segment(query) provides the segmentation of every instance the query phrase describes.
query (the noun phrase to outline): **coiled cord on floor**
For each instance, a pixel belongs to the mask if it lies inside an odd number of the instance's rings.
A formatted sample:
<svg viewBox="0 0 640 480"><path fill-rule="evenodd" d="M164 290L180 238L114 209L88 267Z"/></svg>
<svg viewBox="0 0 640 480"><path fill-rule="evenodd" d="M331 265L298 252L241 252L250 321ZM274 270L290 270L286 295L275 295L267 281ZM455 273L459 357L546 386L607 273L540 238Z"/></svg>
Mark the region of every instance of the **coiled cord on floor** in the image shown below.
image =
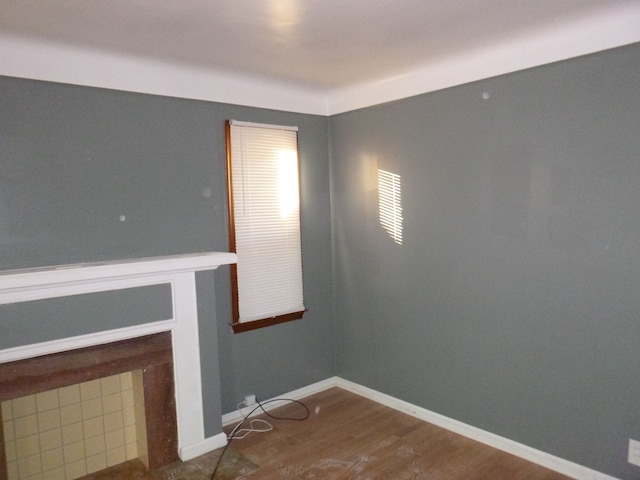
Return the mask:
<svg viewBox="0 0 640 480"><path fill-rule="evenodd" d="M258 410L262 410L267 416L276 420L303 421L310 417L310 412L307 406L302 402L298 400L283 398L268 400L264 402L256 401L257 405L236 425L227 437L227 442L217 461L210 480L214 479L225 453L234 439L241 439L253 432L261 433L272 430L273 426L265 420L261 419L255 419L250 421L249 428L241 428L247 420L252 415ZM295 403L303 407L305 411L304 415L300 417L279 417L268 412L263 406L274 402L286 402ZM260 428L255 425L262 425ZM242 431L241 435L237 434Z"/></svg>

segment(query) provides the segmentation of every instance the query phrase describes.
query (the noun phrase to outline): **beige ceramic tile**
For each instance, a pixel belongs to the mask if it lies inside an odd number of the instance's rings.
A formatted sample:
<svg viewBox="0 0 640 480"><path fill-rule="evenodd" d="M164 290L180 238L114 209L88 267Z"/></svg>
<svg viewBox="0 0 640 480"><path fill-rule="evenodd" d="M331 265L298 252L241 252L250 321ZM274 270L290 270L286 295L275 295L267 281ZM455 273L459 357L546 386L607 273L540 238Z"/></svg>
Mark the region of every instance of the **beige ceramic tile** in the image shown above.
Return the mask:
<svg viewBox="0 0 640 480"><path fill-rule="evenodd" d="M142 436L136 424L136 416L144 417L144 406L135 406L142 394L142 371L139 370L63 388L1 403L5 434L5 445L9 480L34 480L41 478L48 480L71 480L144 455L144 447L135 443Z"/></svg>
<svg viewBox="0 0 640 480"><path fill-rule="evenodd" d="M62 440L62 430L59 428L41 432L39 436L40 442L40 450L43 452L61 447L63 443Z"/></svg>
<svg viewBox="0 0 640 480"><path fill-rule="evenodd" d="M61 447L50 450L41 453L42 465L43 471L46 472L50 470L54 470L64 466L64 462L63 451Z"/></svg>
<svg viewBox="0 0 640 480"><path fill-rule="evenodd" d="M103 470L107 468L106 452L102 453L88 457L86 461L87 465L87 473L89 474Z"/></svg>
<svg viewBox="0 0 640 480"><path fill-rule="evenodd" d="M145 452L141 452L139 448L138 453L138 458L149 470L149 459L147 454L145 450Z"/></svg>
<svg viewBox="0 0 640 480"><path fill-rule="evenodd" d="M18 470L20 478L28 477L42 472L40 455L38 453L37 455L33 455L24 458L18 459Z"/></svg>
<svg viewBox="0 0 640 480"><path fill-rule="evenodd" d="M126 461L126 456L125 447L123 446L118 448L107 450L107 463L108 467L110 467L122 463Z"/></svg>
<svg viewBox="0 0 640 480"><path fill-rule="evenodd" d="M137 441L139 448L140 449L144 449L145 453L146 451L147 440L146 425L143 423L136 423L136 433Z"/></svg>
<svg viewBox="0 0 640 480"><path fill-rule="evenodd" d="M125 445L125 449L126 459L127 461L136 459L138 456L137 446L136 443L129 443Z"/></svg>
<svg viewBox="0 0 640 480"><path fill-rule="evenodd" d="M125 407L123 410L124 425L126 426L131 425L135 425L136 424L136 420L135 409L132 407Z"/></svg>
<svg viewBox="0 0 640 480"><path fill-rule="evenodd" d="M124 447L125 444L124 429L121 429L105 433L105 437L106 445L107 450L110 450L121 447Z"/></svg>
<svg viewBox="0 0 640 480"><path fill-rule="evenodd" d="M81 402L80 386L76 384L58 389L59 402L61 407L67 405L75 404Z"/></svg>
<svg viewBox="0 0 640 480"><path fill-rule="evenodd" d="M7 440L14 440L15 438L14 422L12 421L4 421L3 424L4 439Z"/></svg>
<svg viewBox="0 0 640 480"><path fill-rule="evenodd" d="M101 416L103 412L102 409L102 398L95 398L90 400L84 401L82 403L82 409L83 419L93 418L97 416Z"/></svg>
<svg viewBox="0 0 640 480"><path fill-rule="evenodd" d="M38 418L36 414L24 416L14 419L14 426L16 439L27 436L33 435L38 433Z"/></svg>
<svg viewBox="0 0 640 480"><path fill-rule="evenodd" d="M9 462L13 462L17 460L16 445L15 441L5 441L5 449L6 461Z"/></svg>
<svg viewBox="0 0 640 480"><path fill-rule="evenodd" d="M125 427L124 426L125 439L125 443L128 444L132 443L136 443L137 439L136 430L136 426L134 425L130 425Z"/></svg>
<svg viewBox="0 0 640 480"><path fill-rule="evenodd" d="M112 413L106 414L104 417L104 422L105 432L109 432L118 429L124 429L124 419L122 410L119 410Z"/></svg>
<svg viewBox="0 0 640 480"><path fill-rule="evenodd" d="M65 465L68 465L81 459L85 459L85 454L84 441L80 440L80 441L63 446Z"/></svg>
<svg viewBox="0 0 640 480"><path fill-rule="evenodd" d="M2 419L3 421L7 421L13 419L13 413L12 404L11 400L6 400L8 401L1 402L0 412L1 412Z"/></svg>
<svg viewBox="0 0 640 480"><path fill-rule="evenodd" d="M141 370L137 370L133 372L132 379L133 389L142 393L144 389L143 384L143 377L142 372Z"/></svg>
<svg viewBox="0 0 640 480"><path fill-rule="evenodd" d="M8 480L19 480L18 466L17 461L15 462L8 462L7 464L7 468Z"/></svg>
<svg viewBox="0 0 640 480"><path fill-rule="evenodd" d="M42 412L50 410L59 408L58 390L52 390L36 394L36 404L38 412Z"/></svg>
<svg viewBox="0 0 640 480"><path fill-rule="evenodd" d="M136 411L136 415L138 415L137 421L141 421L139 419L144 417L144 395L143 390L134 390L134 404Z"/></svg>
<svg viewBox="0 0 640 480"><path fill-rule="evenodd" d="M39 441L39 435L31 435L33 436L23 437L16 440L16 449L17 457L19 461L26 458L34 455L39 454L40 450Z"/></svg>
<svg viewBox="0 0 640 480"><path fill-rule="evenodd" d="M36 405L35 395L30 395L11 400L12 402L13 415L14 419L24 416L29 415L35 414L37 410Z"/></svg>
<svg viewBox="0 0 640 480"><path fill-rule="evenodd" d="M60 409L54 409L38 413L38 426L39 432L44 432L61 426L61 420Z"/></svg>
<svg viewBox="0 0 640 480"><path fill-rule="evenodd" d="M147 444L142 442L138 439L137 445L138 455L141 461L148 467L149 465L148 461L148 457Z"/></svg>
<svg viewBox="0 0 640 480"><path fill-rule="evenodd" d="M81 477L87 475L86 461L83 459L71 463L67 463L65 466L66 480L73 480Z"/></svg>
<svg viewBox="0 0 640 480"><path fill-rule="evenodd" d="M44 472L43 477L47 480L66 480L66 474L64 466L55 469Z"/></svg>
<svg viewBox="0 0 640 480"><path fill-rule="evenodd" d="M121 387L123 391L128 390L133 388L132 377L132 373L130 372L125 372L120 375L120 379Z"/></svg>
<svg viewBox="0 0 640 480"><path fill-rule="evenodd" d="M137 434L139 439L144 439L146 442L146 420L144 415L144 411L137 410L135 417L135 423L137 430Z"/></svg>
<svg viewBox="0 0 640 480"><path fill-rule="evenodd" d="M130 390L123 390L122 393L122 406L123 408L127 407L131 407L134 406L134 394L132 389L128 389Z"/></svg>
<svg viewBox="0 0 640 480"><path fill-rule="evenodd" d="M37 474L36 474L22 478L21 480L47 480L49 479L44 479L43 474L39 473Z"/></svg>
<svg viewBox="0 0 640 480"><path fill-rule="evenodd" d="M122 409L122 396L121 392L108 395L102 397L103 414L111 413Z"/></svg>
<svg viewBox="0 0 640 480"><path fill-rule="evenodd" d="M92 437L98 435L102 435L104 432L104 421L103 417L100 416L88 419L83 422L84 426L84 434L85 438Z"/></svg>
<svg viewBox="0 0 640 480"><path fill-rule="evenodd" d="M63 444L66 445L72 444L84 440L84 431L82 421L77 423L68 425L62 427Z"/></svg>
<svg viewBox="0 0 640 480"><path fill-rule="evenodd" d="M83 417L82 406L79 402L75 404L71 404L61 407L60 412L61 421L61 425L63 426L75 423L81 421Z"/></svg>
<svg viewBox="0 0 640 480"><path fill-rule="evenodd" d="M108 395L121 392L122 388L121 387L120 376L119 374L100 379L101 388L101 392L102 396Z"/></svg>
<svg viewBox="0 0 640 480"><path fill-rule="evenodd" d="M85 451L87 457L94 456L98 454L106 452L106 448L105 439L104 435L98 435L93 437L85 439Z"/></svg>
<svg viewBox="0 0 640 480"><path fill-rule="evenodd" d="M80 384L80 389L81 397L82 401L91 400L89 399L97 398L101 396L101 391L100 380L94 380Z"/></svg>

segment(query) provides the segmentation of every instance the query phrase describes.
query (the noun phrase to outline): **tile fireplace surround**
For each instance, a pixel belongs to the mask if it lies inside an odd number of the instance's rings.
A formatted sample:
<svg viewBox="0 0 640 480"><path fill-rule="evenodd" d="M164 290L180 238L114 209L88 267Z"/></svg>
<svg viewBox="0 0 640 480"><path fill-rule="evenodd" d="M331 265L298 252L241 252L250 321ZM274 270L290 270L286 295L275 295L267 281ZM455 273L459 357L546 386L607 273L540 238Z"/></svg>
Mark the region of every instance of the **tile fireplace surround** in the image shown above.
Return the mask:
<svg viewBox="0 0 640 480"><path fill-rule="evenodd" d="M157 459L148 459L155 466L177 455L184 461L225 444L226 438L205 439L198 330L195 272L214 269L221 265L236 263L236 254L221 252L204 253L20 270L0 272L0 305L156 285L170 284L173 309L172 318L89 334L0 350L0 371L4 372L0 381L0 399L14 398L125 371L124 364L133 364L134 368L147 368L147 380L152 399L145 399L145 404L157 403L167 389L176 393L154 415L175 418L173 429L175 441L168 440L167 451ZM42 381L52 375L39 375L40 380L33 381L42 365L54 365L57 358L62 366L72 364L78 369L65 368L69 377L60 381ZM6 461L3 448L0 454L0 478L6 477ZM85 366L79 359L84 353L90 364ZM94 358L103 358L102 367L95 365ZM171 436L171 425L166 433L157 433L161 436ZM116 351L116 359L109 359L109 352ZM3 443L0 429L0 448ZM72 363L66 355L72 355Z"/></svg>

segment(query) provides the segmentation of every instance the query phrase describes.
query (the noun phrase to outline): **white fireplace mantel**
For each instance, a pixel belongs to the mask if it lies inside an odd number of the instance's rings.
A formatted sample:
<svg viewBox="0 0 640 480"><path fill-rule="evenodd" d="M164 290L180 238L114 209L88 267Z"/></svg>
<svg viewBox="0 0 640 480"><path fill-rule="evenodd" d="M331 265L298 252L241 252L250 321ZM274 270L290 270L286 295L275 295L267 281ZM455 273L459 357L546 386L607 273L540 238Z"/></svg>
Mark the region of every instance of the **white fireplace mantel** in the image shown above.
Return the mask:
<svg viewBox="0 0 640 480"><path fill-rule="evenodd" d="M179 456L185 461L224 444L227 440L223 433L219 439L205 441L203 411L195 272L215 269L221 265L236 263L236 254L223 252L207 252L203 253L112 261L5 271L0 271L0 305L107 291L114 291L145 286L167 284L171 286L173 309L173 317L130 327L102 331L89 334L0 350L0 363L13 361L167 331L172 333L178 433Z"/></svg>

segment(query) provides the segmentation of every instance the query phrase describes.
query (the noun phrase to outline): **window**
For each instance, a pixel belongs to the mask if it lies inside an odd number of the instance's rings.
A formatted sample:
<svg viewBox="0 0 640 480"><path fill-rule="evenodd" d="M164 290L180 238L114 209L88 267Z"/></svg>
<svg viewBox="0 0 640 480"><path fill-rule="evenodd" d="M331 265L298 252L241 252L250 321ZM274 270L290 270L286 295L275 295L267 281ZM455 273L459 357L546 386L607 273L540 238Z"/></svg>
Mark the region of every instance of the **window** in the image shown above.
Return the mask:
<svg viewBox="0 0 640 480"><path fill-rule="evenodd" d="M233 330L239 332L301 318L304 312L300 231L298 158L297 151L297 128L232 121L228 121L226 127L227 155L227 175L229 199L230 250L238 255L238 263L231 267Z"/></svg>

